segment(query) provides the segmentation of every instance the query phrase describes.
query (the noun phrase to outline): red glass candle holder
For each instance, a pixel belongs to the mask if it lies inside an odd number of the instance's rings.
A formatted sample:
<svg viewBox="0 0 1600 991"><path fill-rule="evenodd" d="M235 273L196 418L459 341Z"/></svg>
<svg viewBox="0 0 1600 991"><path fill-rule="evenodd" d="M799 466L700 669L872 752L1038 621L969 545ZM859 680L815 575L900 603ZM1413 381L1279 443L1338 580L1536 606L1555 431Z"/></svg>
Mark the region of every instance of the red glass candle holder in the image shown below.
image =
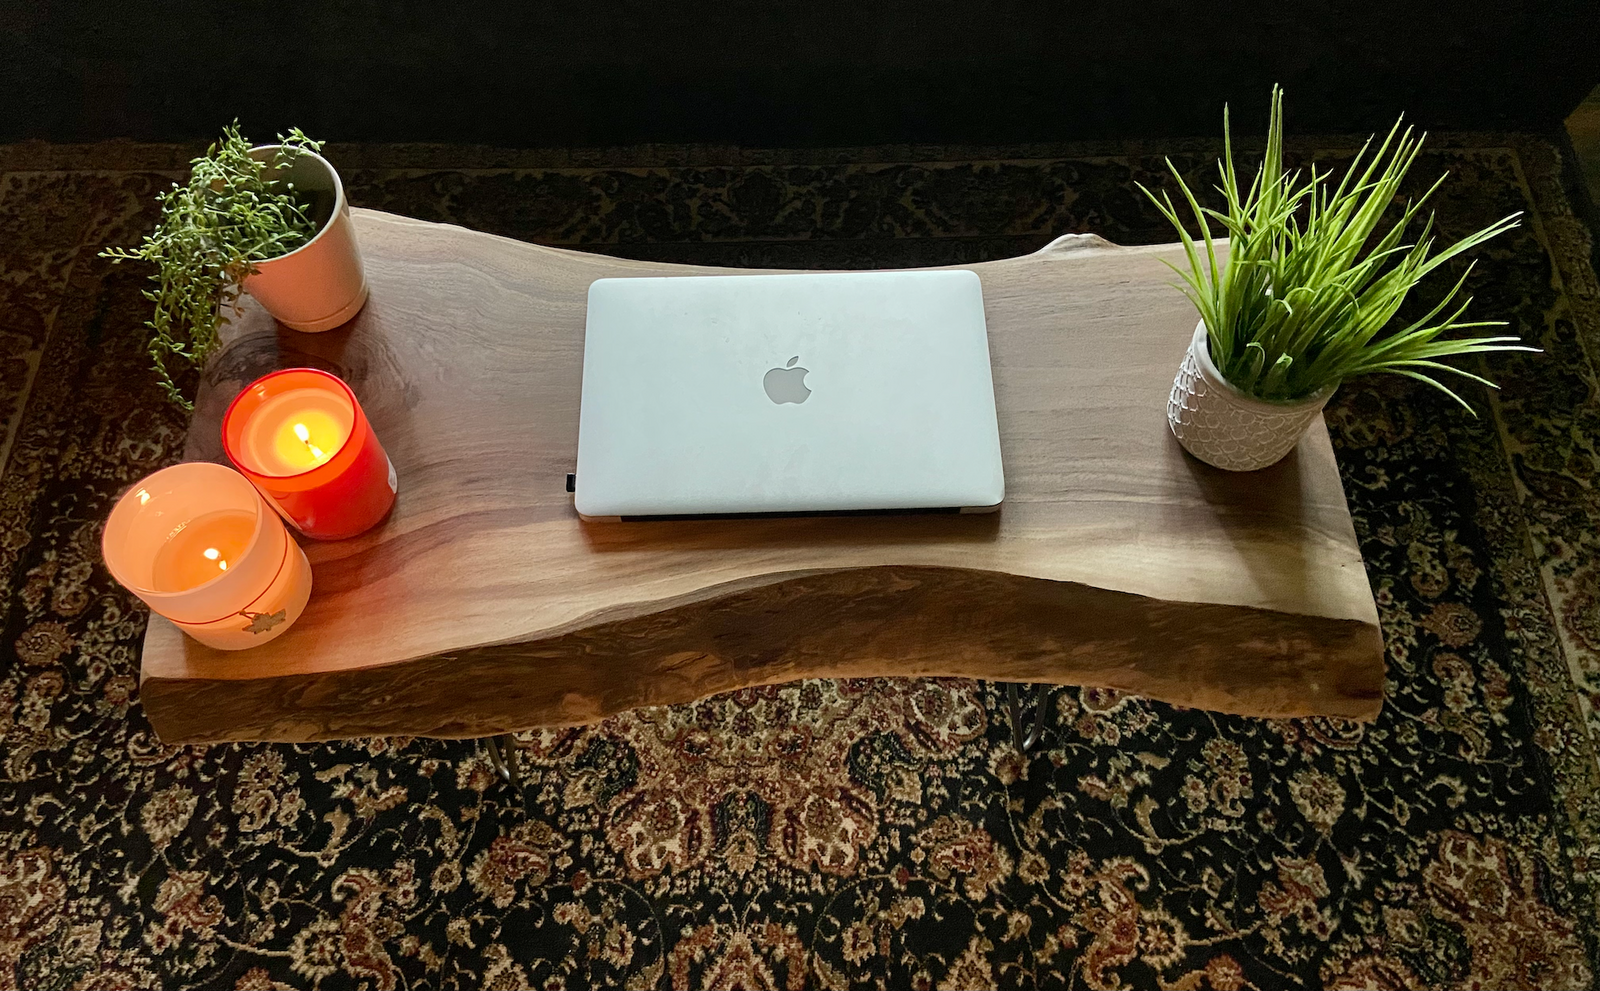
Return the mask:
<svg viewBox="0 0 1600 991"><path fill-rule="evenodd" d="M370 529L388 514L397 493L395 470L349 386L334 375L316 369L296 368L273 372L248 385L231 403L222 421L223 448L231 461L294 526L309 537L325 540L346 539Z"/></svg>

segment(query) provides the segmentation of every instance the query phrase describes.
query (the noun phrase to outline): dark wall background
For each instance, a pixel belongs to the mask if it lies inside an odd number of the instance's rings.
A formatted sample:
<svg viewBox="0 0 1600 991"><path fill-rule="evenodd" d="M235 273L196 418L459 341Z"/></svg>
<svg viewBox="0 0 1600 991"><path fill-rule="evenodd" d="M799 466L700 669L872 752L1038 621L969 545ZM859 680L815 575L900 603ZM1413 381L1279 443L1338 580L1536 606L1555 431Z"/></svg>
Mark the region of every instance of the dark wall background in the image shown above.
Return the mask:
<svg viewBox="0 0 1600 991"><path fill-rule="evenodd" d="M1239 108L1242 130L1261 130L1269 85L1286 84L1291 128L1301 133L1365 131L1387 126L1401 110L1429 129L1550 130L1600 78L1600 0L1473 3L1360 0L1249 2L1170 0L1033 4L937 0L650 0L549 0L545 2L285 2L106 0L0 2L0 141L36 138L73 142L105 139L184 140L209 137L236 115L258 137L295 123L320 137L343 141L440 141L522 146L610 145L651 141L789 145L1055 140L1215 134L1224 100Z"/></svg>

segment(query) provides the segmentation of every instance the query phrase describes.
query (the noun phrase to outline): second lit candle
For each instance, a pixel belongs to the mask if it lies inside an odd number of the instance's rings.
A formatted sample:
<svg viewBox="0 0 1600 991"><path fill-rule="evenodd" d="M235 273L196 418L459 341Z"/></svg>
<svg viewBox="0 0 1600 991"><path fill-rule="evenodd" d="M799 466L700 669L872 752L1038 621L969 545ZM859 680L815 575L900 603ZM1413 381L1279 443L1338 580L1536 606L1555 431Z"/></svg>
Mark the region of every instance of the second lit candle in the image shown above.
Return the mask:
<svg viewBox="0 0 1600 991"><path fill-rule="evenodd" d="M336 376L314 369L287 369L264 376L242 390L223 418L223 446L229 458L300 531L318 539L332 540L353 537L380 522L393 504L397 488L395 471L350 388Z"/></svg>

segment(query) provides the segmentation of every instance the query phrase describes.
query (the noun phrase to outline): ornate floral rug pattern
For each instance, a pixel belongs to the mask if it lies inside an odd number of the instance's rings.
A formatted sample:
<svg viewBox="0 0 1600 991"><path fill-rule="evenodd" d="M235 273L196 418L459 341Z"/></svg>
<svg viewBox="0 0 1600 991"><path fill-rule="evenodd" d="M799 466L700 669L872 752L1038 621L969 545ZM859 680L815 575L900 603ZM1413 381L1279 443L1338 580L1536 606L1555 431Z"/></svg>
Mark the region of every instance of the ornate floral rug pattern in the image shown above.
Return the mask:
<svg viewBox="0 0 1600 991"><path fill-rule="evenodd" d="M1377 723L1232 718L1099 691L1057 688L1044 746L1025 756L1012 749L1001 685L964 681L812 681L624 715L588 729L524 734L532 781L527 809L498 783L477 743L393 739L310 746L163 747L138 707L137 657L147 615L98 563L99 526L120 488L177 457L185 424L151 384L141 343L143 274L98 260L99 246L134 241L193 149L120 146L0 148L0 623L0 986L34 988L313 988L534 987L1585 988L1596 983L1600 694L1600 388L1600 294L1550 146L1514 136L1464 136L1436 143L1416 167L1418 181L1451 170L1437 207L1447 236L1522 209L1528 222L1485 252L1470 281L1480 313L1503 318L1546 353L1495 360L1501 393L1473 392L1481 419L1399 379L1349 383L1327 413L1386 635L1389 683ZM700 263L806 267L939 264L1018 254L1071 230L1129 243L1169 239L1133 183L1160 183L1161 151L1198 174L1213 149L1124 147L907 148L799 153L646 148L584 154L397 147L333 147L355 203L548 243ZM1299 149L1337 159L1347 142Z"/></svg>

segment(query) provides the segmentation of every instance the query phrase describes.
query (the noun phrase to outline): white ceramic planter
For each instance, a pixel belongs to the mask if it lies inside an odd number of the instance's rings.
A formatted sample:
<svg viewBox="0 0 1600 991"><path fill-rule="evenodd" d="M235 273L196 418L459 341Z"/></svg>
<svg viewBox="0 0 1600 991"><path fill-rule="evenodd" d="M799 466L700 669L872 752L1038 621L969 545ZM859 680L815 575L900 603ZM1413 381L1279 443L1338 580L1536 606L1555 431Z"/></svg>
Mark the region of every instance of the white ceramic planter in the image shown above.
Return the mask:
<svg viewBox="0 0 1600 991"><path fill-rule="evenodd" d="M308 332L324 331L339 326L354 317L367 300L369 292L342 182L333 166L316 153L303 152L286 171L297 189L333 199L331 216L311 242L290 253L257 264L258 271L244 280L243 289L257 299L275 319L293 329ZM279 148L277 144L253 147L251 155L261 161L269 161Z"/></svg>
<svg viewBox="0 0 1600 991"><path fill-rule="evenodd" d="M1171 390L1167 409L1169 424L1180 444L1198 459L1224 470L1247 471L1270 467L1289 453L1332 396L1333 388L1308 399L1292 402L1271 402L1243 395L1223 378L1210 359L1206 326L1199 323Z"/></svg>

